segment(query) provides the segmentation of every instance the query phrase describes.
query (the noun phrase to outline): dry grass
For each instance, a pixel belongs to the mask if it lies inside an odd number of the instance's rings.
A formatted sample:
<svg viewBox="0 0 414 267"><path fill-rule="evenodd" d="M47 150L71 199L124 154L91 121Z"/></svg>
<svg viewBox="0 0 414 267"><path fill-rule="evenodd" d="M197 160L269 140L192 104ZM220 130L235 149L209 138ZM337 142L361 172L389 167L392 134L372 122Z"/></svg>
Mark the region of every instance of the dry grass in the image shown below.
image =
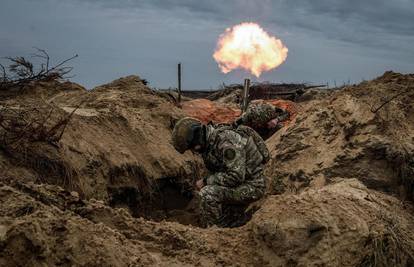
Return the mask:
<svg viewBox="0 0 414 267"><path fill-rule="evenodd" d="M59 185L69 190L73 190L77 189L79 185L79 181L77 181L78 173L66 162L61 154L59 143L66 128L74 112L68 115L63 113L59 108L51 104L44 103L36 106L28 106L24 107L4 105L0 107L0 149L4 151L17 165L30 168L38 174L38 181Z"/></svg>
<svg viewBox="0 0 414 267"><path fill-rule="evenodd" d="M378 219L378 221L383 223L374 230L371 233L366 245L367 253L363 260L358 266L363 267L385 267L394 266L398 267L413 266L414 262L414 238L401 224L398 217L391 215L386 215L385 213L381 213Z"/></svg>

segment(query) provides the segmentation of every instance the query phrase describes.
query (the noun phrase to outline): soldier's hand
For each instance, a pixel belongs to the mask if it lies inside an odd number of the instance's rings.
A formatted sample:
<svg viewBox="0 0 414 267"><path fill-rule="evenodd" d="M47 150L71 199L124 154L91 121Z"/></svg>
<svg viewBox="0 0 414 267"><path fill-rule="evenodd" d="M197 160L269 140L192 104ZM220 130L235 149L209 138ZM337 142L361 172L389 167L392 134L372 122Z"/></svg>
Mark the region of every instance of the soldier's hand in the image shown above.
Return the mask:
<svg viewBox="0 0 414 267"><path fill-rule="evenodd" d="M274 119L273 119L269 121L268 120L267 127L269 129L271 129L276 128L279 122L280 121L276 118Z"/></svg>
<svg viewBox="0 0 414 267"><path fill-rule="evenodd" d="M203 179L201 179L197 181L196 184L196 188L199 192L205 185Z"/></svg>

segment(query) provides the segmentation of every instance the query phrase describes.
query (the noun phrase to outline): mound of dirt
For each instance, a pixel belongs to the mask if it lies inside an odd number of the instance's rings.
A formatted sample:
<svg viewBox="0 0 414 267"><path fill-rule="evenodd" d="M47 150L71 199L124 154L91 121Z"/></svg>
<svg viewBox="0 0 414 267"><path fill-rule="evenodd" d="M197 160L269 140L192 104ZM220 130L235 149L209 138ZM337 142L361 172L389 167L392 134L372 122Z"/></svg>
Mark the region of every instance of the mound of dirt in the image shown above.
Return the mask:
<svg viewBox="0 0 414 267"><path fill-rule="evenodd" d="M187 116L196 118L204 123L214 122L212 123L233 123L241 114L241 110L237 104L233 103L223 103L218 101L214 102L207 99L196 99L194 100L186 101L181 104L182 109ZM265 102L288 111L290 115L290 117L285 123L294 119L297 113L299 108L297 104L287 100L283 100L276 99L272 100L255 100L251 103L260 102Z"/></svg>
<svg viewBox="0 0 414 267"><path fill-rule="evenodd" d="M414 190L414 75L404 75L388 72L375 80L344 88L322 97L302 103L300 113L289 125L278 132L267 141L273 159L267 168L267 174L273 181L271 193L296 192L309 186L321 187L336 177L344 177L357 178L370 188L393 194L405 194L412 198Z"/></svg>
<svg viewBox="0 0 414 267"><path fill-rule="evenodd" d="M413 250L414 245L412 205L404 205L397 199L368 189L355 179L339 179L320 189L312 189L305 191L298 195L271 196L266 200L261 209L256 215L252 223L253 232L269 262L272 262L273 266L409 266L414 264Z"/></svg>
<svg viewBox="0 0 414 267"><path fill-rule="evenodd" d="M65 191L58 186L15 183L0 184L0 211L3 215L0 219L0 266L7 266L149 266L340 266L409 266L413 264L414 238L412 209L394 198L368 189L355 179L347 179L320 189L312 189L297 195L273 196L269 197L250 223L240 228L228 229L211 228L204 229L167 222L154 222L134 218L123 209L114 209L97 200L82 200L77 193ZM383 265L376 265L380 259Z"/></svg>
<svg viewBox="0 0 414 267"><path fill-rule="evenodd" d="M249 265L259 260L254 249L254 240L247 235L242 229L225 230L216 228L208 230L169 222L157 223L131 217L124 209L113 209L100 201L92 200L88 201L82 199L75 193L66 191L59 187L48 185L22 184L18 182L7 184L0 184L0 211L3 215L0 219L0 266L54 266L58 265L71 266L189 266L199 265L204 266L230 265L235 262Z"/></svg>
<svg viewBox="0 0 414 267"><path fill-rule="evenodd" d="M213 100L218 103L232 103L238 106L240 106L241 103L243 98L242 97L242 89L238 89L230 90L226 89L228 90L219 91L218 94L212 95L211 94L210 100Z"/></svg>
<svg viewBox="0 0 414 267"><path fill-rule="evenodd" d="M75 111L58 146L42 142L28 143L25 149L5 147L0 151L0 168L3 176L26 181L43 182L60 185L70 190L76 190L82 197L99 199L117 205L133 207L138 216L153 211L153 206L147 209L144 204L150 201L155 201L161 211L165 206L165 199L159 199L160 191L169 190L181 203L181 208L191 197L191 187L193 180L197 179L203 169L201 160L190 153L184 155L178 154L170 143L172 128L176 120L185 115L168 98L147 88L138 76L129 76L89 91L70 83L43 83L31 89L2 101L1 105L10 109L27 110L38 108L40 113L47 114L54 109L51 113L66 116Z"/></svg>
<svg viewBox="0 0 414 267"><path fill-rule="evenodd" d="M204 123L214 122L215 123L232 123L236 118L240 116L241 110L234 106L222 104L205 99L196 99L194 100L186 101L181 104L183 110L187 116L195 118L199 120Z"/></svg>

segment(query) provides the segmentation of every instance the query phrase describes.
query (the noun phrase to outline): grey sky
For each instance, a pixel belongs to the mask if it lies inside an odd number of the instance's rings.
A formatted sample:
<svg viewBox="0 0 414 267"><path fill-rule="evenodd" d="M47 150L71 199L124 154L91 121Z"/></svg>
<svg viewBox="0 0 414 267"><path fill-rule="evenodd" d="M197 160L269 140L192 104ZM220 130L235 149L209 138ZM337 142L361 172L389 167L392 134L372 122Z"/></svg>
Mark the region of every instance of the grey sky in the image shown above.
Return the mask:
<svg viewBox="0 0 414 267"><path fill-rule="evenodd" d="M34 46L46 49L55 60L64 59L76 53L80 55L73 63L75 76L72 80L90 88L125 75L136 74L150 81L151 86L166 88L176 86L176 63L183 62L184 89L213 89L223 82L228 83L241 82L243 78L249 75L242 71L235 71L226 75L221 73L212 56L218 37L226 28L244 21L252 21L261 24L265 30L281 39L289 49L288 60L277 69L262 75L259 81L331 83L336 80L338 84L350 80L355 82L376 77L388 69L405 73L414 71L414 1L410 0L272 0L127 0L0 0L0 56L29 55Z"/></svg>

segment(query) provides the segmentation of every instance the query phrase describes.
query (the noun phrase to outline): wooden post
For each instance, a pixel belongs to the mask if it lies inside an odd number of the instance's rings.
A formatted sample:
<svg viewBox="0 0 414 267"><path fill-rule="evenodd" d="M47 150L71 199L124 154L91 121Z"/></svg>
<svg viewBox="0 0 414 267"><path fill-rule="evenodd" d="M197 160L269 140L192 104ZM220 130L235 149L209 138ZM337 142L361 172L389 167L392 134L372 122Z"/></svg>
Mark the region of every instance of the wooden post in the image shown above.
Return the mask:
<svg viewBox="0 0 414 267"><path fill-rule="evenodd" d="M181 63L178 63L178 101L180 104L181 100Z"/></svg>
<svg viewBox="0 0 414 267"><path fill-rule="evenodd" d="M245 79L244 82L243 96L242 105L242 113L244 113L247 109L249 102L249 95L250 83L250 79Z"/></svg>

